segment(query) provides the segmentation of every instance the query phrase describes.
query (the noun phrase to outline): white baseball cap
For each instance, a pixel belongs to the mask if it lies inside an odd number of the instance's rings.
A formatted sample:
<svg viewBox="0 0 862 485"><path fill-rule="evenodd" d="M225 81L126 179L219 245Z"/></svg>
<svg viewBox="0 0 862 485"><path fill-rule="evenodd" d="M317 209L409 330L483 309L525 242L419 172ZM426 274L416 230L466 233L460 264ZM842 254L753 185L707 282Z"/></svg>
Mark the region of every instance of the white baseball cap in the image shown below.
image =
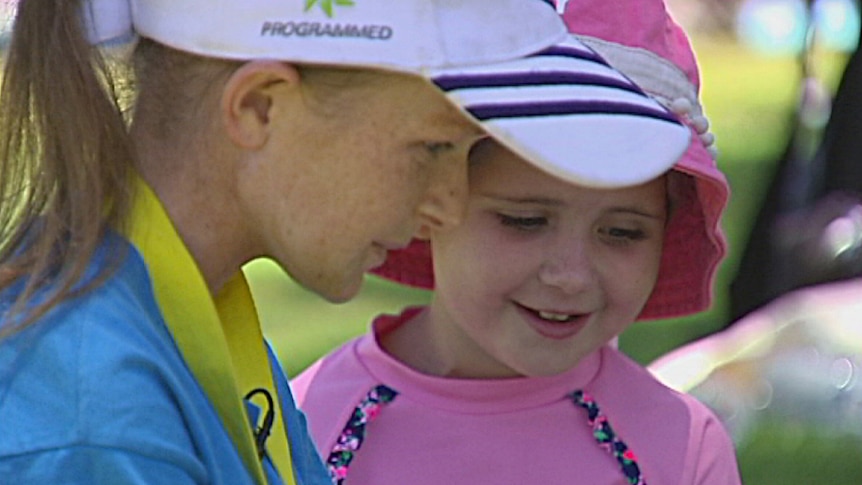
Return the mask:
<svg viewBox="0 0 862 485"><path fill-rule="evenodd" d="M87 0L84 13L87 34L93 44L117 43L140 35L174 48L203 56L238 60L273 59L302 63L379 69L418 75L436 84L465 115L482 125L497 141L539 168L565 180L587 186L614 187L643 183L670 169L687 146L691 133L670 113L590 49L568 34L563 22L551 5L535 0Z"/></svg>
<svg viewBox="0 0 862 485"><path fill-rule="evenodd" d="M422 74L427 69L493 62L529 54L562 39L566 34L566 27L553 9L535 0L237 0L230 1L196 0L90 0L85 3L90 20L88 24L91 41L101 42L124 37L133 32L177 49L205 56L240 60L264 58L306 63L369 67Z"/></svg>

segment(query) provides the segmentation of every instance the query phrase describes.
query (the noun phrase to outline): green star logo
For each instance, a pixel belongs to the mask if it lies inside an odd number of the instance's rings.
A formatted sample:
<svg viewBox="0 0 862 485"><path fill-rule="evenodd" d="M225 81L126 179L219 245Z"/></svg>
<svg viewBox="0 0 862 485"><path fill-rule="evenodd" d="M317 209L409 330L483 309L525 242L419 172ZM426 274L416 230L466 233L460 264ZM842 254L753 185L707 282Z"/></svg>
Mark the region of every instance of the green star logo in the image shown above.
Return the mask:
<svg viewBox="0 0 862 485"><path fill-rule="evenodd" d="M334 16L334 6L354 6L354 0L305 0L305 6L304 10L307 12L312 9L315 5L319 5L326 15L331 18Z"/></svg>

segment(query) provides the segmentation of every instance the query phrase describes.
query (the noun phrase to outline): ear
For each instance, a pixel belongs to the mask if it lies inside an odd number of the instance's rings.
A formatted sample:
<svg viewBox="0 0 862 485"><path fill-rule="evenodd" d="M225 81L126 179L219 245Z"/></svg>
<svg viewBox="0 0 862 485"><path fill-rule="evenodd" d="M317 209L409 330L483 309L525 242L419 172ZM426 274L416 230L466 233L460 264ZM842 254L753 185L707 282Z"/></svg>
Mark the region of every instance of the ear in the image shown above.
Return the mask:
<svg viewBox="0 0 862 485"><path fill-rule="evenodd" d="M252 61L243 65L232 74L223 88L220 106L220 112L227 135L233 143L242 148L255 149L265 144L271 134L271 117L273 113L273 107L285 90L298 86L300 79L299 73L293 65L277 61Z"/></svg>

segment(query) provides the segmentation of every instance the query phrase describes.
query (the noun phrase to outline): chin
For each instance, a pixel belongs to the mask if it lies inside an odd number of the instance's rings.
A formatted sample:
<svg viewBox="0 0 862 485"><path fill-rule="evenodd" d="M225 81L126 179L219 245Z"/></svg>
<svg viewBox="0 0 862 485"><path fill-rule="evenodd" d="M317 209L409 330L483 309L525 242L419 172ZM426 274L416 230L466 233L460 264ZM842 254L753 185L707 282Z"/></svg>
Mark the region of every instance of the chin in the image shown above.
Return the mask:
<svg viewBox="0 0 862 485"><path fill-rule="evenodd" d="M321 295L328 303L337 304L342 304L348 302L354 298L359 292L354 292L350 294L326 295Z"/></svg>
<svg viewBox="0 0 862 485"><path fill-rule="evenodd" d="M572 365L558 368L550 368L536 369L529 372L521 373L525 376L530 377L552 377L557 375L562 374L570 370L576 366L576 364Z"/></svg>
<svg viewBox="0 0 862 485"><path fill-rule="evenodd" d="M321 273L316 279L313 275L301 274L295 274L288 271L288 275L300 286L304 289L315 294L330 303L338 304L347 302L355 297L359 292L364 281L364 274L352 276L346 276L342 274L335 275L335 278L326 278L327 275Z"/></svg>
<svg viewBox="0 0 862 485"><path fill-rule="evenodd" d="M346 281L342 281L340 287L322 289L316 292L322 297L330 303L339 304L348 302L358 295L364 281L365 280L361 277Z"/></svg>

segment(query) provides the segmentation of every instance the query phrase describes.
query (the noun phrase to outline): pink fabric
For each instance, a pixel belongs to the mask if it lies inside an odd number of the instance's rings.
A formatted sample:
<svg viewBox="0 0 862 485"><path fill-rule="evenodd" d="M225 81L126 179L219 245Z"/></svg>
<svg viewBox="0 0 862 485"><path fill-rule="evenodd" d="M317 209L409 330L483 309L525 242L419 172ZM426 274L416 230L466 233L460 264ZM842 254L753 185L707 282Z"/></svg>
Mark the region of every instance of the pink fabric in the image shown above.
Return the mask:
<svg viewBox="0 0 862 485"><path fill-rule="evenodd" d="M318 362L292 381L297 402L309 419L311 434L323 457L327 456L353 409L371 387L384 383L400 393L368 427L367 435L350 468L347 483L353 485L510 484L619 484L624 479L615 460L594 441L584 412L564 396L579 387L592 394L618 434L635 453L648 483L663 485L740 484L733 448L725 431L714 415L694 399L664 387L640 366L608 346L596 352L571 371L554 377L493 380L459 380L422 375L396 361L379 347L373 333L354 340ZM382 334L413 314L410 310L403 317L386 316L376 319L373 332Z"/></svg>
<svg viewBox="0 0 862 485"><path fill-rule="evenodd" d="M675 166L675 170L692 176L691 184L667 230L659 277L652 295L638 319L643 320L682 316L705 310L711 306L715 273L726 252L726 242L720 226L720 218L729 198L729 187L725 177L718 169L715 161L702 144L696 132L692 128L692 141L687 151ZM593 37L630 47L646 49L674 63L688 78L694 88L699 89L700 81L695 55L685 33L668 14L663 0L569 0L563 16L570 32ZM407 249L391 253L385 265L373 271L378 275L406 284L423 288L433 288L434 280L429 245L423 241L414 241ZM628 66L614 63L615 68L626 74Z"/></svg>
<svg viewBox="0 0 862 485"><path fill-rule="evenodd" d="M563 18L570 32L581 35L586 35L632 47L637 47L651 51L672 62L682 70L697 87L700 83L696 59L686 34L668 13L663 0L571 0L566 3Z"/></svg>
<svg viewBox="0 0 862 485"><path fill-rule="evenodd" d="M691 201L683 205L668 229L660 275L654 292L641 315L641 319L673 317L696 312L708 308L712 300L715 271L726 252L726 243L719 222L729 196L729 186L725 177L718 169L715 161L699 140L696 131L692 128L692 141L687 151L674 168L695 178L695 192ZM695 55L685 31L670 17L663 0L572 0L567 3L563 17L571 33L594 37L625 46L646 49L671 62L681 70L699 92L700 86L699 71ZM614 67L625 73L627 66L615 63Z"/></svg>

